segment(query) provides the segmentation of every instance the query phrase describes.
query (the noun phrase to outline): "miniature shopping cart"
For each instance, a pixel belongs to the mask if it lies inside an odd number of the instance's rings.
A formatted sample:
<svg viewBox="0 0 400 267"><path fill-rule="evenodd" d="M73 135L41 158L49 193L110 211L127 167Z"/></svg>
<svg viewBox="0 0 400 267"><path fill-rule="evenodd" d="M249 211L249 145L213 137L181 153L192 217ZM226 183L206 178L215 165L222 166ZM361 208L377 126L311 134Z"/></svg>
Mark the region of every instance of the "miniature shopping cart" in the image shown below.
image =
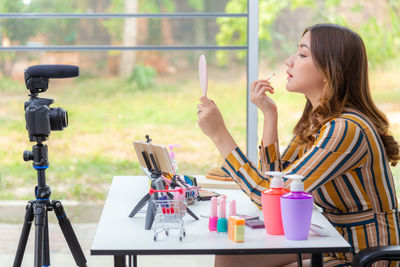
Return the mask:
<svg viewBox="0 0 400 267"><path fill-rule="evenodd" d="M171 229L178 229L180 233L179 240L182 241L186 234L184 227L183 218L186 213L186 206L185 195L192 189L186 189L178 188L180 189L166 190L158 190L150 189L149 193L150 195L155 193L159 193L158 199L154 200L156 211L154 223L154 241L157 241L158 233L164 232L168 236ZM166 193L175 193L174 199L170 199Z"/></svg>
<svg viewBox="0 0 400 267"><path fill-rule="evenodd" d="M183 177L179 175L169 175L165 176L162 176L166 182L170 187L171 188L175 189L175 187L181 188L180 187L185 189L185 198L187 206L192 205L198 200L199 190L202 188L199 186L197 186L197 182L193 182L197 180L193 177L185 175Z"/></svg>
<svg viewBox="0 0 400 267"><path fill-rule="evenodd" d="M193 205L198 199L199 191L201 187L199 186L193 186L195 187L186 188L185 191L185 198L187 205Z"/></svg>

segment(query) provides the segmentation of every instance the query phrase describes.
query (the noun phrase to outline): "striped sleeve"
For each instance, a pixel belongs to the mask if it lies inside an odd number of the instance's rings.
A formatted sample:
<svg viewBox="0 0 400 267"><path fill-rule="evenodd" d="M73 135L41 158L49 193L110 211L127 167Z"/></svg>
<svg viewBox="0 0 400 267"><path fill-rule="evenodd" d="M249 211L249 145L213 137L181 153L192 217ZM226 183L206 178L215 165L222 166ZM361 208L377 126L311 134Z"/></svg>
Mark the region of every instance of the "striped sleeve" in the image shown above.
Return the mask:
<svg viewBox="0 0 400 267"><path fill-rule="evenodd" d="M282 167L281 162L278 142L274 143L264 147L263 143L261 143L259 154L259 167L261 171L265 173L267 171L277 171L281 170Z"/></svg>
<svg viewBox="0 0 400 267"><path fill-rule="evenodd" d="M222 169L236 181L240 187L260 209L261 207L261 192L269 187L269 180L262 175L261 171L254 166L252 162L249 161L239 148L235 148L227 157L224 162Z"/></svg>
<svg viewBox="0 0 400 267"><path fill-rule="evenodd" d="M303 180L306 192L311 192L334 177L342 174L348 171L353 170L361 166L366 162L368 149L365 135L362 130L357 124L345 119L336 118L323 126L319 132L318 137L313 146L303 155L289 166L283 170L287 174L299 174L305 177Z"/></svg>
<svg viewBox="0 0 400 267"><path fill-rule="evenodd" d="M281 170L286 168L296 160L298 159L300 154L299 138L296 134L292 139L291 141L284 151L282 155L281 161L282 163L282 168Z"/></svg>
<svg viewBox="0 0 400 267"><path fill-rule="evenodd" d="M284 151L281 158L279 151L279 146L278 141L265 147L261 143L259 155L260 155L259 162L259 167L263 172L270 171L280 171L288 166L293 162L298 159L299 155L299 149L298 142L299 138L296 134L292 139L289 144Z"/></svg>
<svg viewBox="0 0 400 267"><path fill-rule="evenodd" d="M282 170L282 166L278 141L265 147L261 143L260 150L260 156L258 170L246 157L239 148L235 148L226 158L222 169L236 181L244 192L249 195L252 201L260 207L261 207L261 192L269 187L269 179L263 175L268 171ZM289 162L294 161L298 156L297 142L297 137L294 137L289 145L284 152L283 163L285 165Z"/></svg>

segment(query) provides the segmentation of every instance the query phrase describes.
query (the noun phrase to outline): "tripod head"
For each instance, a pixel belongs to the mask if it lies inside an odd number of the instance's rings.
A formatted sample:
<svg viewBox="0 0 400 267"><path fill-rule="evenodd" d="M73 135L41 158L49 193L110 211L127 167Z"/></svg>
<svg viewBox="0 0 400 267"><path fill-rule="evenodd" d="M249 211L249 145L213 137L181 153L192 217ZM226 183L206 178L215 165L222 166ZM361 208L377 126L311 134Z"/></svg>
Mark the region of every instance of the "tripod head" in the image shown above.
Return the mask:
<svg viewBox="0 0 400 267"><path fill-rule="evenodd" d="M28 161L32 160L33 162L33 167L38 170L41 169L47 169L49 165L48 158L48 152L47 145L45 145L41 142L38 141L37 144L32 147L32 151L26 150L23 153L23 157L24 161Z"/></svg>
<svg viewBox="0 0 400 267"><path fill-rule="evenodd" d="M32 146L32 151L27 150L23 152L23 157L24 161L28 161L33 160L33 168L37 170L38 185L35 188L35 195L36 199L41 200L49 200L51 193L50 187L46 185L45 172L49 165L48 158L48 150L47 146L41 142L37 142L37 144Z"/></svg>

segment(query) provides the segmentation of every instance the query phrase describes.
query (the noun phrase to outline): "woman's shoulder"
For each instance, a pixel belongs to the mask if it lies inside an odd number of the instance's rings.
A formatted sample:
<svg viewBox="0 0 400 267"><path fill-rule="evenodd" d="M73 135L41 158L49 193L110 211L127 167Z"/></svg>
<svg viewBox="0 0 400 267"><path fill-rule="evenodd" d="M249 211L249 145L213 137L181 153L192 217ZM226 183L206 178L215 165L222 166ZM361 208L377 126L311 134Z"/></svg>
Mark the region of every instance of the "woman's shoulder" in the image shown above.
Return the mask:
<svg viewBox="0 0 400 267"><path fill-rule="evenodd" d="M368 127L369 126L373 126L373 124L367 116L357 109L352 107L345 107L343 111L340 115L337 116L332 118L324 124L321 130L328 127L344 125L344 124L348 125L348 127L364 129Z"/></svg>
<svg viewBox="0 0 400 267"><path fill-rule="evenodd" d="M372 133L376 132L376 129L374 124L370 119L369 117L359 110L353 107L345 107L342 113L338 118L338 119L342 119L346 120L351 123L356 125L366 132L370 132Z"/></svg>
<svg viewBox="0 0 400 267"><path fill-rule="evenodd" d="M325 123L319 132L318 132L315 144L317 146L324 149L335 152L349 152L356 145L357 148L364 142L365 136L364 132L362 128L359 124L340 115L336 117Z"/></svg>
<svg viewBox="0 0 400 267"><path fill-rule="evenodd" d="M363 125L359 123L362 118L362 117L357 110L353 109L348 109L338 116L331 119L323 125L320 131L320 132L325 131L336 132L336 135L347 134L350 132L355 132L362 131L364 127L363 126ZM351 116L347 115L351 114ZM348 113L351 112L353 113Z"/></svg>

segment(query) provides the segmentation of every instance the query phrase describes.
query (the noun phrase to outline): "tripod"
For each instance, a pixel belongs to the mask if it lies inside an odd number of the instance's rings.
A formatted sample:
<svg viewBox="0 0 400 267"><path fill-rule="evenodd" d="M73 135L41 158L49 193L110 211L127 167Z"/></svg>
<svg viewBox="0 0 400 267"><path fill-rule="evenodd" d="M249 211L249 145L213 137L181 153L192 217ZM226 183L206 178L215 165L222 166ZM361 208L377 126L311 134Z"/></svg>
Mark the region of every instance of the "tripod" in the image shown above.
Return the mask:
<svg viewBox="0 0 400 267"><path fill-rule="evenodd" d="M33 160L33 166L37 171L38 184L35 188L35 194L36 200L28 201L23 226L16 253L13 266L17 267L21 266L22 261L33 220L35 224L35 236L34 267L50 266L49 236L48 229L48 212L54 210L58 220L61 229L76 263L80 267L86 266L86 260L71 224L64 211L63 205L57 200L50 201L51 192L50 187L46 185L45 172L49 165L47 153L47 146L42 143L43 139L37 138L37 144L33 146L32 151L24 151L23 157L25 161Z"/></svg>

